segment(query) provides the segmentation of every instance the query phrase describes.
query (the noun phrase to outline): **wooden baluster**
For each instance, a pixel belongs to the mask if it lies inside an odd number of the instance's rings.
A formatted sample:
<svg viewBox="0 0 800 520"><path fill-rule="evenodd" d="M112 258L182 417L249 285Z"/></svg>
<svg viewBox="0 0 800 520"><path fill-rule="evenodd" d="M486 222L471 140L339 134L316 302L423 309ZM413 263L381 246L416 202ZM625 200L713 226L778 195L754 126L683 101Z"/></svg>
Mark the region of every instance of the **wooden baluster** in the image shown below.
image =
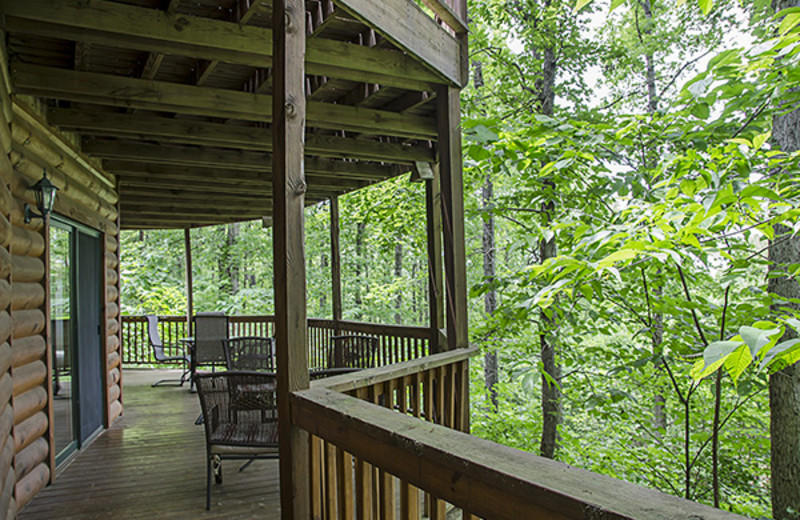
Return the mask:
<svg viewBox="0 0 800 520"><path fill-rule="evenodd" d="M325 499L323 484L323 465L322 461L323 451L323 443L322 439L315 436L310 436L311 478L311 504L312 518L317 519L322 518Z"/></svg>
<svg viewBox="0 0 800 520"><path fill-rule="evenodd" d="M456 429L460 429L458 423L456 422L458 397L456 381L457 365L455 364L450 364L445 367L447 374L447 388L449 388L447 403L447 408L448 427Z"/></svg>
<svg viewBox="0 0 800 520"><path fill-rule="evenodd" d="M356 506L356 516L359 520L369 518L369 514L372 510L372 467L362 460L358 459L355 462ZM367 388L359 388L356 392L356 397L363 400L369 400L369 393Z"/></svg>
<svg viewBox="0 0 800 520"><path fill-rule="evenodd" d="M381 505L380 516L381 520L393 520L395 517L395 500L394 477L390 474L380 469L381 493ZM397 380L388 380L383 385L383 405L389 409L393 409L395 404L395 392L397 385Z"/></svg>
<svg viewBox="0 0 800 520"><path fill-rule="evenodd" d="M419 492L417 488L404 481L401 484L401 520L414 520L418 519L420 514L419 507ZM418 413L418 408L413 401L414 388L413 387L412 376L403 376L401 385L398 390L398 399L399 411L404 414L409 413L409 405L414 413Z"/></svg>
<svg viewBox="0 0 800 520"><path fill-rule="evenodd" d="M354 516L353 497L353 458L351 454L338 448L336 461L337 467L338 496L339 518L343 520L353 520Z"/></svg>
<svg viewBox="0 0 800 520"><path fill-rule="evenodd" d="M338 494L337 490L336 469L336 452L339 450L332 444L325 442L324 447L325 481L325 510L326 518L333 520L337 518L337 500Z"/></svg>

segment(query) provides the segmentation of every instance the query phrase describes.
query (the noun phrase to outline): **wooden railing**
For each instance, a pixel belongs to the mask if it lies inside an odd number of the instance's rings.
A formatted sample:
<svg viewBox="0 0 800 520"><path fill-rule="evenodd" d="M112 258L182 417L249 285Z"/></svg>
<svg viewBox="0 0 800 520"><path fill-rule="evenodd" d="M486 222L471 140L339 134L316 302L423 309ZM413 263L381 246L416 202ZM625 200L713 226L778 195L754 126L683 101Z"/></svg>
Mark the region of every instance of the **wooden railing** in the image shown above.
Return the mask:
<svg viewBox="0 0 800 520"><path fill-rule="evenodd" d="M442 353L397 365L316 381L309 389L291 393L292 423L310 433L312 517L321 519L358 518L446 519L455 512L460 518L569 520L732 520L744 517L577 468L468 435L466 407L467 362L474 349Z"/></svg>
<svg viewBox="0 0 800 520"><path fill-rule="evenodd" d="M398 510L401 518L419 518L423 511L428 510L425 516L444 519L445 503L435 495L423 493L408 481L396 478L382 467L371 464L366 458L354 457L351 450L338 448L336 440L327 438L321 433L328 429L310 430L307 423L314 418L302 415L305 409L302 405L299 409L298 424L311 432L311 468L312 518L393 518ZM469 431L468 392L469 388L468 359L477 351L465 349L436 355L370 370L314 381L312 387L330 393L350 396L411 417L465 432ZM335 424L327 423L329 427L335 428Z"/></svg>
<svg viewBox="0 0 800 520"><path fill-rule="evenodd" d="M327 367L328 352L331 342L331 337L338 334L363 334L377 337L379 341L376 364L381 366L426 356L429 351L430 328L421 327L374 324L350 321L340 321L338 329L334 320L310 318L308 324L309 367ZM122 316L122 340L123 362L126 366L151 365L155 363L148 340L146 319L142 316ZM241 336L256 336L269 337L274 336L274 316L264 315L260 316L229 316L229 333L230 337ZM186 316L160 316L159 321L159 331L164 345L176 345L179 339L187 336Z"/></svg>

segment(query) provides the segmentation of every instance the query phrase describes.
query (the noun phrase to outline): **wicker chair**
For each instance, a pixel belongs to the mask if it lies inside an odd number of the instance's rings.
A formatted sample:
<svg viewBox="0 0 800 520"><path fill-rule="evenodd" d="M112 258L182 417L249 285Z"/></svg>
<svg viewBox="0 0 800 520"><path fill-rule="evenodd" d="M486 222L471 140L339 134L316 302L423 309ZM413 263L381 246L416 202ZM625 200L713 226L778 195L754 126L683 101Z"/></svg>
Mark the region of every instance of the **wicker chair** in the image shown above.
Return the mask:
<svg viewBox="0 0 800 520"><path fill-rule="evenodd" d="M227 368L229 370L267 371L274 372L273 339L268 337L242 336L223 340L223 345Z"/></svg>
<svg viewBox="0 0 800 520"><path fill-rule="evenodd" d="M358 369L373 368L376 363L376 355L379 344L379 339L373 336L359 335L342 335L331 337L331 347L328 354L328 368L347 368Z"/></svg>
<svg viewBox="0 0 800 520"><path fill-rule="evenodd" d="M182 386L190 373L190 357L186 354L184 349L177 345L171 345L167 347L162 342L158 328L158 317L154 315L146 315L148 336L149 343L153 351L153 356L156 362L160 364L182 364L183 372L179 380L175 379L166 379L155 382L151 386L155 387L167 383L177 383L177 386ZM172 350L177 350L182 353L178 356L168 356L165 352L167 349Z"/></svg>
<svg viewBox="0 0 800 520"><path fill-rule="evenodd" d="M206 435L207 485L206 508L210 510L212 473L217 483L222 483L222 460L229 459L251 460L278 457L278 437L276 387L275 374L262 372L229 371L225 372L197 374L196 380ZM241 470L248 466L249 462L239 469Z"/></svg>

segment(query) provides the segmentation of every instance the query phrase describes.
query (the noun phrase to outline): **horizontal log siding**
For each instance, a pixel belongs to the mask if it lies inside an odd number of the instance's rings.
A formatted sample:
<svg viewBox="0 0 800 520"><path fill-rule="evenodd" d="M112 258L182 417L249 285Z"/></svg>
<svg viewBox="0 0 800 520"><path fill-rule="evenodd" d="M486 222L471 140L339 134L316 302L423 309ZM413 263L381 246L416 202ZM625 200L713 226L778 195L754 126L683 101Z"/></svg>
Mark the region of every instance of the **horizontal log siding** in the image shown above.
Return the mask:
<svg viewBox="0 0 800 520"><path fill-rule="evenodd" d="M377 355L377 364L381 366L419 358L429 354L430 329L421 327L375 324L350 321L339 321L339 334L362 334L378 337L380 346ZM142 316L122 316L122 362L127 365L155 365L148 339L146 319ZM313 368L326 367L331 340L334 335L334 321L328 319L308 318L309 366ZM229 321L229 337L242 336L253 336L272 337L274 333L274 316L230 316ZM180 346L178 340L186 336L186 316L160 316L159 321L159 329L162 341L166 345L175 345Z"/></svg>
<svg viewBox="0 0 800 520"><path fill-rule="evenodd" d="M47 338L49 334L49 278L45 229L41 220L35 219L29 224L24 224L23 205L35 203L30 186L41 177L42 167L47 167L59 190L55 211L81 223L102 231L105 235L104 265L113 275L107 275L105 291L107 374L106 417L111 421L121 413L118 258L117 224L108 217L117 218L115 206L109 202L117 196L106 184L103 200L92 198L93 191L82 188L95 173L85 170L86 162L65 137L46 125L35 109L16 101L12 104L4 94L6 66L4 61L0 66L0 142L4 148L0 156L0 299L0 517L11 518L51 481L54 471L52 412L51 356Z"/></svg>
<svg viewBox="0 0 800 520"><path fill-rule="evenodd" d="M11 224L12 212L15 202L10 191L10 181L12 174L12 167L8 158L12 146L10 127L11 119L8 76L4 43L6 39L5 31L0 31L0 148L0 226L0 517L11 519L15 517L17 510L14 498L14 489L17 480L14 465L15 446L13 437L14 411L12 401L13 385L12 358L12 331L13 323L10 313L10 307L12 296L11 260L12 256L11 241L15 229Z"/></svg>

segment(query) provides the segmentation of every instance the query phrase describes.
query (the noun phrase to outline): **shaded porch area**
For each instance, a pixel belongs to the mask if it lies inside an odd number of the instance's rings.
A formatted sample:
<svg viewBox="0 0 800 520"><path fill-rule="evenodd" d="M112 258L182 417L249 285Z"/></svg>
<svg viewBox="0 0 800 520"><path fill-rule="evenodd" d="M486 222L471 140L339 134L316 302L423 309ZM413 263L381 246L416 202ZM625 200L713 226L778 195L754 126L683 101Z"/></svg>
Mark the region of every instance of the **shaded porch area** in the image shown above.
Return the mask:
<svg viewBox="0 0 800 520"><path fill-rule="evenodd" d="M279 519L280 515L278 460L256 460L243 473L238 471L239 461L225 461L223 484L213 487L211 511L205 511L205 444L203 428L193 423L201 411L197 395L188 393L187 387L149 387L153 382L173 375L164 370L125 370L125 414L64 469L53 484L40 493L17 517L21 520L51 519L55 517L72 520L119 518L135 519L236 518Z"/></svg>

